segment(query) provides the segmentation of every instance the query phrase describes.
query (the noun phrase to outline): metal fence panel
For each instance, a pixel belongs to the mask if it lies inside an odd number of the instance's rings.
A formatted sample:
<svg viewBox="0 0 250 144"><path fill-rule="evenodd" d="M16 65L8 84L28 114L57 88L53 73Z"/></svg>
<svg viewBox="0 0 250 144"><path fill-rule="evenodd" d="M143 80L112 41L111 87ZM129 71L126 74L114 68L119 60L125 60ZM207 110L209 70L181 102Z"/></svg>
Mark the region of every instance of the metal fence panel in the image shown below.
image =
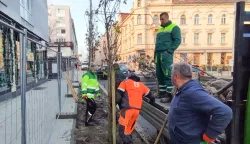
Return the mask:
<svg viewBox="0 0 250 144"><path fill-rule="evenodd" d="M56 52L57 57L53 58L46 58L46 51L38 51L36 46L38 43L31 39L27 38L27 30L19 30L8 24L0 20L0 136L1 144L48 144L54 131L55 124L57 120L56 116L64 106L65 96L69 91L66 80L66 74L68 70L71 81L74 80L74 70L70 58L65 58L61 57L61 53ZM31 53L33 59L28 58Z"/></svg>

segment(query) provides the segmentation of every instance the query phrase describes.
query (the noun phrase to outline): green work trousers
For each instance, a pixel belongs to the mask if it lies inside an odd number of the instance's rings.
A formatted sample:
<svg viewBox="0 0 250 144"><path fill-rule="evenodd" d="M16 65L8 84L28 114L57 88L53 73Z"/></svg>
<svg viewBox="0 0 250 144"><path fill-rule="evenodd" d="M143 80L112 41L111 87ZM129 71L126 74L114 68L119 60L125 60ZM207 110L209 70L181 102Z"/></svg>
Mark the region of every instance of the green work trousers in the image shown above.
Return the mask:
<svg viewBox="0 0 250 144"><path fill-rule="evenodd" d="M167 90L170 91L171 91L170 89L168 90L167 88L172 86L171 75L171 67L173 63L173 54L168 54L170 53L163 51L165 52L156 52L155 55L156 71L156 75L158 80L159 88L159 95L166 95Z"/></svg>

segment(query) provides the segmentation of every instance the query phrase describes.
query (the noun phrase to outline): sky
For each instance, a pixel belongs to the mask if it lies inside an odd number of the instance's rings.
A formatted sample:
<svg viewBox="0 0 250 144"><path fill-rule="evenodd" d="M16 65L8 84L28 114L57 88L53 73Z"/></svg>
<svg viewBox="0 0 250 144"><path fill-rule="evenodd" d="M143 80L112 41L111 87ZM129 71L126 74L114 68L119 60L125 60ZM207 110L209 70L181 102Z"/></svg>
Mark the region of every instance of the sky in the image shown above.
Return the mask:
<svg viewBox="0 0 250 144"><path fill-rule="evenodd" d="M87 47L85 41L85 34L87 33L88 17L84 15L86 11L89 11L89 0L47 0L48 5L52 5L50 4L57 5L65 5L70 6L71 14L71 15L74 20L75 25L76 33L78 44L78 53L79 53L83 55L84 59L87 57L87 52L88 54ZM133 3L133 0L127 0L127 4L121 4L120 11L123 12L129 12L132 7ZM94 22L95 28L97 25L99 33L104 33L105 29L104 30L104 25L102 22L98 21L99 22ZM98 6L100 0L92 0L93 4L93 10L95 10ZM96 17L97 20L100 19L102 20L102 17L100 16Z"/></svg>

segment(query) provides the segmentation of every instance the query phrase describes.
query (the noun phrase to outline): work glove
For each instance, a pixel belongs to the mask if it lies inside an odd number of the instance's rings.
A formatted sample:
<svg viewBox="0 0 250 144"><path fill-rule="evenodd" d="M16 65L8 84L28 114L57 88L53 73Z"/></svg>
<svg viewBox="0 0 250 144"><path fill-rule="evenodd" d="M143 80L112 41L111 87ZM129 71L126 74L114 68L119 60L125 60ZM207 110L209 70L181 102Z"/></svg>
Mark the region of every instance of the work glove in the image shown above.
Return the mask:
<svg viewBox="0 0 250 144"><path fill-rule="evenodd" d="M88 98L87 95L82 95L82 99L83 98L86 100Z"/></svg>
<svg viewBox="0 0 250 144"><path fill-rule="evenodd" d="M204 132L203 137L204 142L207 142L203 144L205 144L214 142L216 140L210 139Z"/></svg>
<svg viewBox="0 0 250 144"><path fill-rule="evenodd" d="M88 99L87 95L82 95L81 102L82 103L86 103L87 98Z"/></svg>

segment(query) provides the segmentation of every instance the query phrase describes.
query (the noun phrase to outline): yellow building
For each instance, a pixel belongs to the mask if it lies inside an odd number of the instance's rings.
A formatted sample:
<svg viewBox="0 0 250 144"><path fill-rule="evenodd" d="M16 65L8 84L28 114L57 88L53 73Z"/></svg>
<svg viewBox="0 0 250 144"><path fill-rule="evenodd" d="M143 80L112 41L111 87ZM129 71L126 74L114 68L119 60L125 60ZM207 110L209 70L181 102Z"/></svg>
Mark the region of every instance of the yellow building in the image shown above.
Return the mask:
<svg viewBox="0 0 250 144"><path fill-rule="evenodd" d="M121 13L118 20L122 30L122 33L120 53L121 61L127 62L132 68L137 67L131 61L132 56L141 56L146 55L153 56L156 36L156 33L160 25L159 14L166 11L169 14L170 20L181 28L182 38L182 43L176 51L174 60L176 62L184 59L194 65L214 65L212 66L221 65L228 66L231 59L232 59L232 55L234 27L234 3L227 0L213 0L213 2L206 0L135 0L130 13ZM246 11L250 8L249 4L246 4Z"/></svg>

